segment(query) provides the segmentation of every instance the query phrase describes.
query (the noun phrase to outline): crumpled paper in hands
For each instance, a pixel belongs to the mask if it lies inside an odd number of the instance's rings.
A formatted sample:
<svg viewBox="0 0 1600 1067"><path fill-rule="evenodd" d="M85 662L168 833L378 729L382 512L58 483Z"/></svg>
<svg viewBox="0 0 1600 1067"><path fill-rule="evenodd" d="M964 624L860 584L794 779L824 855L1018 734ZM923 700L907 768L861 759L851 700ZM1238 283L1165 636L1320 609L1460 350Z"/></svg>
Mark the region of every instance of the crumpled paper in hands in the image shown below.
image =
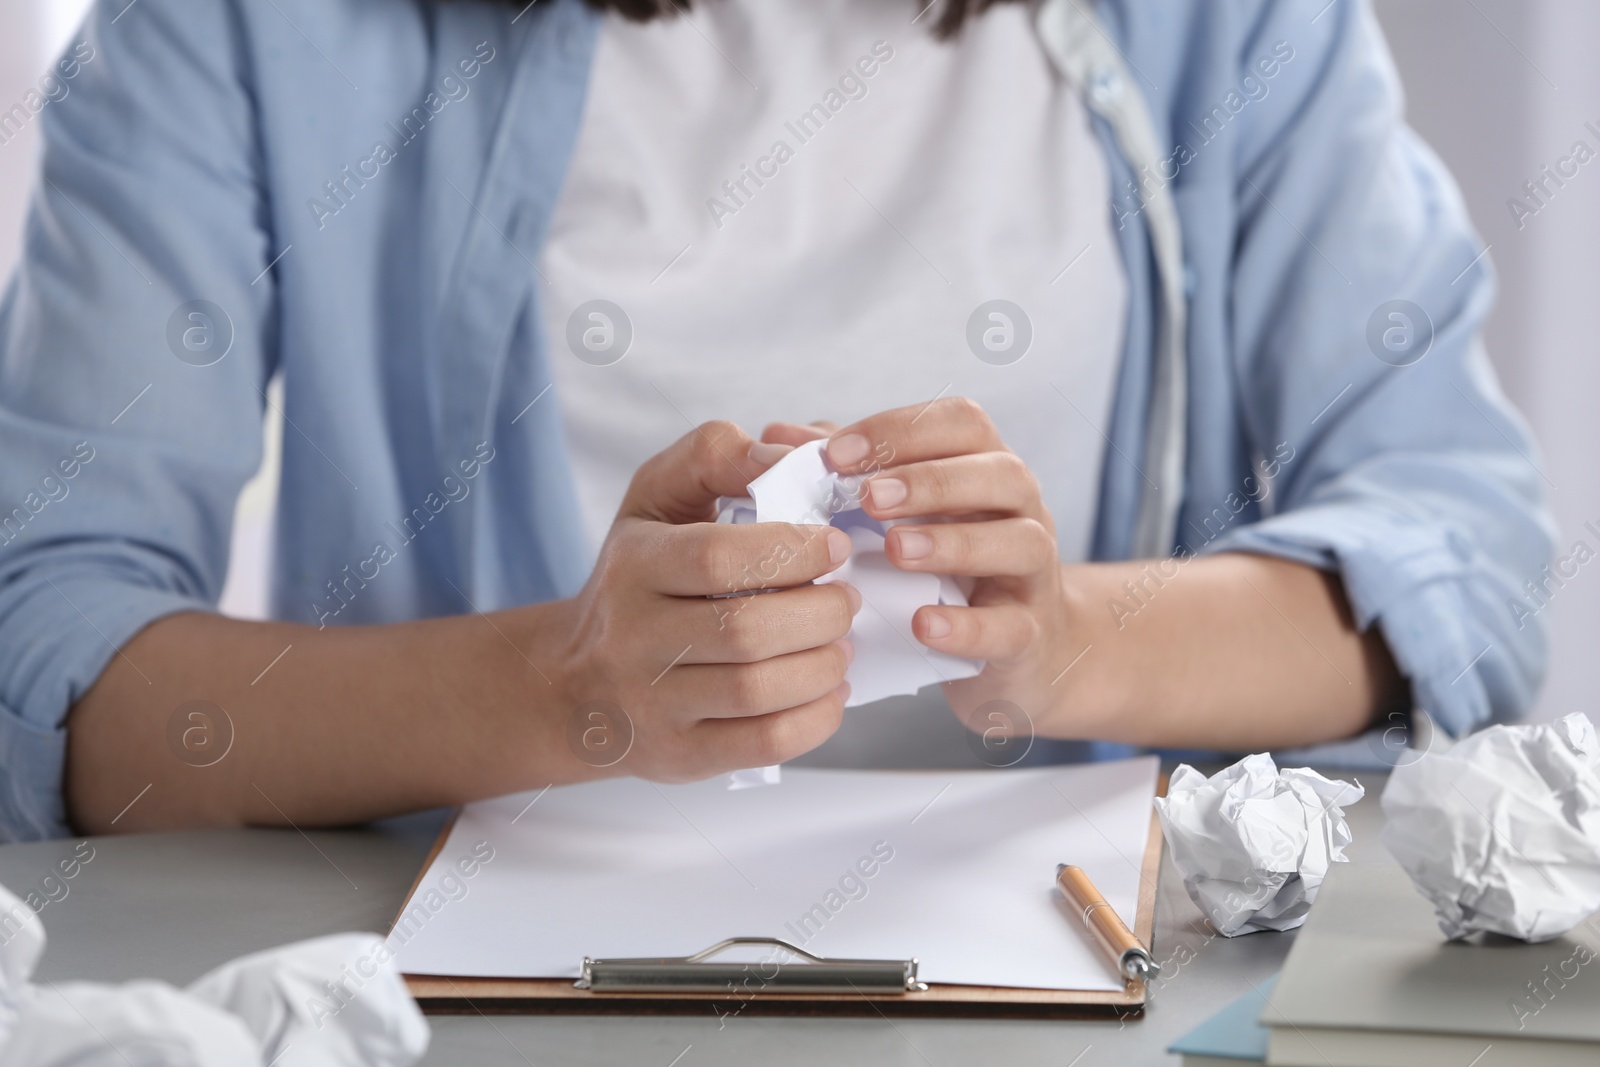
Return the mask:
<svg viewBox="0 0 1600 1067"><path fill-rule="evenodd" d="M130 1063L193 1067L410 1067L426 1050L431 1031L398 974L386 964L390 953L382 939L370 934L340 934L273 949L226 963L183 990L159 981L143 980L117 985L77 982L34 984L31 978L47 941L39 915L14 895L0 886L0 1062L11 1067L125 1067Z"/></svg>
<svg viewBox="0 0 1600 1067"><path fill-rule="evenodd" d="M1544 942L1567 932L1600 909L1600 746L1593 723L1581 713L1547 724L1490 727L1446 749L1394 769L1380 801L1388 821L1381 838L1421 893L1433 903L1441 929L1450 940L1487 930L1532 942Z"/></svg>
<svg viewBox="0 0 1600 1067"><path fill-rule="evenodd" d="M749 497L723 500L719 522L776 522L836 526L852 538L853 550L850 560L820 581L846 580L860 592L863 602L849 634L856 654L845 676L852 688L847 706L855 706L892 696L913 694L926 685L972 677L981 671L983 663L943 654L925 646L911 632L912 617L919 607L938 604L966 606L967 600L955 581L947 576L900 570L888 561L884 548L886 527L865 514L860 505L860 476L841 476L829 469L823 456L824 440L801 444L749 485Z"/></svg>
<svg viewBox="0 0 1600 1067"><path fill-rule="evenodd" d="M1166 797L1154 800L1173 861L1191 898L1220 933L1228 937L1265 930L1283 931L1299 927L1306 917L1331 864L1344 861L1343 851L1352 839L1342 808L1364 797L1361 785L1328 779L1307 768L1278 769L1269 754L1253 754L1209 778L1188 765L1180 765L1171 776Z"/></svg>

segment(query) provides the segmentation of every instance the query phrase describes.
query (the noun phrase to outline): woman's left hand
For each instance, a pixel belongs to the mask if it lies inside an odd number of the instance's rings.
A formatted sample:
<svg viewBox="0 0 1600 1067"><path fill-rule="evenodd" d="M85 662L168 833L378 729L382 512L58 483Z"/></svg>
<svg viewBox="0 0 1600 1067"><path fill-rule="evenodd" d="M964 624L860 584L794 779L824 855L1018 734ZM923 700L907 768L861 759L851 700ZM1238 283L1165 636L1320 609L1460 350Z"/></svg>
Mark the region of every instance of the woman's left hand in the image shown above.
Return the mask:
<svg viewBox="0 0 1600 1067"><path fill-rule="evenodd" d="M927 647L957 656L987 661L980 677L945 683L946 694L960 719L977 729L973 712L996 698L1014 703L1034 722L1057 718L1065 687L1055 686L1083 649L1083 640L1076 640L1053 524L1032 471L1003 441L986 413L972 399L948 398L878 414L829 433L826 457L839 473L868 475L863 492L863 509L876 520L901 520L889 530L885 544L889 560L902 569L970 578L969 607L923 606L913 617L913 634ZM793 445L822 434L818 429L781 424L767 428L764 441Z"/></svg>

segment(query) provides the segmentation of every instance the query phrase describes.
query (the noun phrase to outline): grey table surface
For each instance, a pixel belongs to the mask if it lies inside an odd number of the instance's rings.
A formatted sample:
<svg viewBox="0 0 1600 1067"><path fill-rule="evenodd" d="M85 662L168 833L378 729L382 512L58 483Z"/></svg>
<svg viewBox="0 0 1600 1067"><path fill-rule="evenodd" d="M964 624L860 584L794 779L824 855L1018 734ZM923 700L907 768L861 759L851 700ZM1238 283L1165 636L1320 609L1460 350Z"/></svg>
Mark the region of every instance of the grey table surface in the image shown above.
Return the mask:
<svg viewBox="0 0 1600 1067"><path fill-rule="evenodd" d="M696 1017L435 1015L427 1065L625 1064L640 1067L698 1067L711 1064L904 1064L913 1067L978 1064L1135 1067L1179 1062L1164 1050L1174 1039L1280 967L1294 934L1261 933L1230 939L1217 936L1187 896L1169 858L1162 859L1153 950L1165 968L1143 1017L1108 1021L894 1020L868 1018ZM183 984L232 957L287 942L344 930L386 931L445 818L434 813L339 831L252 830L170 833L91 839L94 855L40 912L50 939L38 979L120 981L147 976ZM79 844L71 840L0 846L0 882L24 896ZM1328 771L1366 786L1367 797L1348 811L1354 838L1350 859L1380 861L1387 856L1379 840L1382 773Z"/></svg>

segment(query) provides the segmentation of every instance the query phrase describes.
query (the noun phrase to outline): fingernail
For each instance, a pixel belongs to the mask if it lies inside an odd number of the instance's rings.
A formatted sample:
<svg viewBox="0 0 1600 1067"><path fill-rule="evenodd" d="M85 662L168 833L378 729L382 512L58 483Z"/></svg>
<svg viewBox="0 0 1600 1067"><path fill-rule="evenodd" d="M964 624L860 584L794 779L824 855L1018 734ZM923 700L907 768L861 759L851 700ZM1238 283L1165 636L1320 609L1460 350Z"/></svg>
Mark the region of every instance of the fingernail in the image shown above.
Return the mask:
<svg viewBox="0 0 1600 1067"><path fill-rule="evenodd" d="M852 642L847 639L842 638L835 642L840 646L845 656L847 665L854 661L855 653Z"/></svg>
<svg viewBox="0 0 1600 1067"><path fill-rule="evenodd" d="M852 617L859 612L863 602L860 592L850 583L841 581L837 583L846 591L851 607L851 611Z"/></svg>
<svg viewBox="0 0 1600 1067"><path fill-rule="evenodd" d="M840 699L841 703L848 703L851 692L850 682L846 681L839 684L833 692Z"/></svg>
<svg viewBox="0 0 1600 1067"><path fill-rule="evenodd" d="M866 458L870 451L870 443L865 436L855 433L850 433L834 438L827 447L828 458L837 469L851 466Z"/></svg>
<svg viewBox="0 0 1600 1067"><path fill-rule="evenodd" d="M762 442L755 442L750 446L748 454L751 461L765 466L769 466L775 463L793 450L793 446L787 445Z"/></svg>
<svg viewBox="0 0 1600 1067"><path fill-rule="evenodd" d="M898 547L898 553L900 558L908 560L918 560L928 557L933 551L933 539L928 535L921 532L900 529L896 531Z"/></svg>
<svg viewBox="0 0 1600 1067"><path fill-rule="evenodd" d="M931 612L925 616L925 622L924 626L927 637L931 639L938 639L946 637L951 633L953 628L949 619L942 614Z"/></svg>
<svg viewBox="0 0 1600 1067"><path fill-rule="evenodd" d="M836 528L830 528L827 537L829 555L832 563L836 565L841 564L850 556L852 545L849 535L843 531Z"/></svg>
<svg viewBox="0 0 1600 1067"><path fill-rule="evenodd" d="M908 495L908 488L905 482L897 478L887 477L879 477L871 480L868 484L871 501L875 507L882 509L893 508L904 502Z"/></svg>

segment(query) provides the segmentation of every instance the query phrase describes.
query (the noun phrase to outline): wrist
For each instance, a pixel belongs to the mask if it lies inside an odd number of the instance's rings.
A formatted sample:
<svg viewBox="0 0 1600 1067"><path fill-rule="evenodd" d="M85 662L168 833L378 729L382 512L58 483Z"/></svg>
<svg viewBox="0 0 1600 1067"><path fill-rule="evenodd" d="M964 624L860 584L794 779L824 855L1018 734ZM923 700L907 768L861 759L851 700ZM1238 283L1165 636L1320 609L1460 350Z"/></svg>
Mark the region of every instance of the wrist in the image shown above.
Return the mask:
<svg viewBox="0 0 1600 1067"><path fill-rule="evenodd" d="M1060 640L1047 669L1048 705L1044 732L1054 737L1087 740L1128 740L1129 712L1134 703L1133 678L1118 666L1126 660L1128 634L1119 628L1112 605L1116 603L1115 569L1101 564L1061 564Z"/></svg>
<svg viewBox="0 0 1600 1067"><path fill-rule="evenodd" d="M474 626L473 682L464 689L474 694L481 713L478 718L479 741L471 747L480 763L470 771L480 783L475 792L484 792L486 784L499 794L573 783L603 776L605 772L577 758L569 741L569 721L580 703L573 677L569 640L577 614L573 599L536 603L464 621Z"/></svg>

